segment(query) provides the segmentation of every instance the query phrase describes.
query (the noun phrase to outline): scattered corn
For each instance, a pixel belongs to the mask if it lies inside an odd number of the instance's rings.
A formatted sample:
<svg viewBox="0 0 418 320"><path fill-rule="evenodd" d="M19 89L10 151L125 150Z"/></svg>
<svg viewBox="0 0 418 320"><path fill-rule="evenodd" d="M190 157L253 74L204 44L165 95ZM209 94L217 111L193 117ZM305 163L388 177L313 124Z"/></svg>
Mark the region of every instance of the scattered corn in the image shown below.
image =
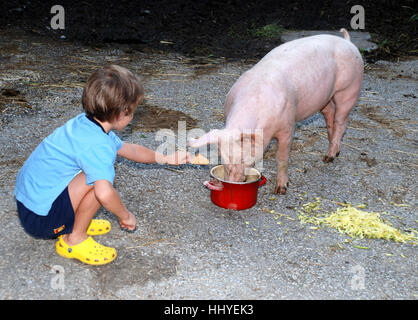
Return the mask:
<svg viewBox="0 0 418 320"><path fill-rule="evenodd" d="M403 233L393 227L388 223L383 222L379 213L362 211L356 208L363 208L363 204L353 208L350 204L344 204L344 208L338 208L335 212L326 214L320 217L312 215L311 213L319 209L319 201L317 197L316 202L303 205L303 211L299 210L299 219L301 223L308 223L335 228L340 232L348 235L352 238L364 238L377 239L392 240L396 242L412 242L416 244L418 240L416 235L417 231L413 230L409 233ZM366 247L354 246L361 249L369 249Z"/></svg>

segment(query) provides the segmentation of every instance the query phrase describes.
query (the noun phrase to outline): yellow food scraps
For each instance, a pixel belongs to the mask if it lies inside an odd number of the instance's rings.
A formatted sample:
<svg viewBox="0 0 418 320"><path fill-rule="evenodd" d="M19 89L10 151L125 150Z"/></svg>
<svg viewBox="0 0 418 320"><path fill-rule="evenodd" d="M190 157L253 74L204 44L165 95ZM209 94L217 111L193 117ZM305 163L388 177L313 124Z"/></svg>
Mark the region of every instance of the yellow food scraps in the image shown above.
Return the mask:
<svg viewBox="0 0 418 320"><path fill-rule="evenodd" d="M361 205L357 205L356 208L363 209L367 207L367 204L359 204Z"/></svg>
<svg viewBox="0 0 418 320"><path fill-rule="evenodd" d="M408 207L411 205L407 204L398 204L391 201L390 204L398 207Z"/></svg>
<svg viewBox="0 0 418 320"><path fill-rule="evenodd" d="M369 248L370 247L361 246L357 245L353 245L355 248L368 250Z"/></svg>
<svg viewBox="0 0 418 320"><path fill-rule="evenodd" d="M205 157L199 153L195 155L191 161L192 164L203 165L207 165L209 164L209 160Z"/></svg>
<svg viewBox="0 0 418 320"><path fill-rule="evenodd" d="M318 198L316 202L303 205L304 211L298 210L300 214L299 219L301 223L312 223L312 224L334 228L340 232L348 235L352 238L364 238L377 239L392 240L396 242L412 242L416 244L418 240L416 235L417 233L414 229L409 233L403 233L393 227L389 224L382 221L379 213L371 212L366 212L346 204L343 208L338 208L335 212L326 214L322 216L316 216L309 214L318 209L318 206L320 201Z"/></svg>
<svg viewBox="0 0 418 320"><path fill-rule="evenodd" d="M315 203L309 202L303 205L303 209L304 211L309 213L313 211L315 211L319 209L319 205L321 202L320 198L318 197L317 197Z"/></svg>

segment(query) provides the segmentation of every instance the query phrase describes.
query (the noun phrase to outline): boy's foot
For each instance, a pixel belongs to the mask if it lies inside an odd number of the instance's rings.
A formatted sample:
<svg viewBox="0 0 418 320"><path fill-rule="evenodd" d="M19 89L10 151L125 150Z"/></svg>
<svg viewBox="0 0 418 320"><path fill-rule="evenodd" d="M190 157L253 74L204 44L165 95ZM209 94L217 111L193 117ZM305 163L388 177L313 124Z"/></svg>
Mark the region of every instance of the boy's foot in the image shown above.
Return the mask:
<svg viewBox="0 0 418 320"><path fill-rule="evenodd" d="M114 248L104 246L96 242L93 238L89 236L86 240L76 245L70 246L67 245L62 236L59 236L56 245L56 251L59 255L63 257L73 259L71 258L77 259L87 264L94 265L101 265L109 263L115 259L117 255Z"/></svg>
<svg viewBox="0 0 418 320"><path fill-rule="evenodd" d="M111 225L109 221L102 219L92 219L92 220L90 224L87 229L87 235L91 236L95 236L104 234L108 233L111 229Z"/></svg>

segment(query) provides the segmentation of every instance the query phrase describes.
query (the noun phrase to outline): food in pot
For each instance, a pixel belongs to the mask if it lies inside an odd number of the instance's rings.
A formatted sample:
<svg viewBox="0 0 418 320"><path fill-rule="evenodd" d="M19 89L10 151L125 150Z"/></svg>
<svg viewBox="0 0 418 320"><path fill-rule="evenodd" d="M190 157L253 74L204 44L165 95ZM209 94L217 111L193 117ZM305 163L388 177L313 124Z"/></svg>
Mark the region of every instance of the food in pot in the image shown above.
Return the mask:
<svg viewBox="0 0 418 320"><path fill-rule="evenodd" d="M248 182L246 183L253 182L259 180L261 176L259 172L255 169L254 168L250 168L248 171L248 174L245 175L245 179L244 182ZM214 177L220 180L227 182L233 182L231 181L225 180L225 169L223 165L219 165L221 166L217 166L213 171L213 173Z"/></svg>

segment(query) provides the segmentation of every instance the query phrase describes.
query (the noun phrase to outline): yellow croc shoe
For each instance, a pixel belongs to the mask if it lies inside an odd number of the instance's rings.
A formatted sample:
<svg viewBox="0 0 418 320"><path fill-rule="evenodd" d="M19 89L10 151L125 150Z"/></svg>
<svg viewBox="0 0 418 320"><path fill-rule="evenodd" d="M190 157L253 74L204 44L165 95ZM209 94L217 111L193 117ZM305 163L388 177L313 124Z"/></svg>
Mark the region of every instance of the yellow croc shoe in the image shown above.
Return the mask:
<svg viewBox="0 0 418 320"><path fill-rule="evenodd" d="M116 250L113 248L104 246L96 242L93 238L89 236L86 240L76 245L72 246L68 246L60 235L56 244L56 252L61 256L67 258L73 259L77 259L87 264L94 265L103 265L111 262L117 257Z"/></svg>
<svg viewBox="0 0 418 320"><path fill-rule="evenodd" d="M91 236L95 236L104 234L108 233L111 229L111 225L109 221L102 219L92 219L92 220L90 224L87 229L87 235Z"/></svg>

